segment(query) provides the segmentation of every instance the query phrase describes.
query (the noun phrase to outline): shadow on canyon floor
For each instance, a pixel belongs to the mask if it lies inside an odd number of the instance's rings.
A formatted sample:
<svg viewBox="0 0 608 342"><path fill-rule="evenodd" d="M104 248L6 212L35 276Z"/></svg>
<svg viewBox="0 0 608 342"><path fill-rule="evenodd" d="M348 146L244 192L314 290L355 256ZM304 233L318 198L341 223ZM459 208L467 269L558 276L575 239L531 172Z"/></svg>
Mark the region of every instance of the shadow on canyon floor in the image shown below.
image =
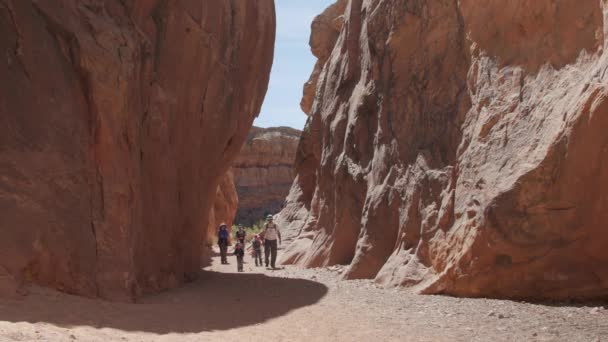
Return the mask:
<svg viewBox="0 0 608 342"><path fill-rule="evenodd" d="M218 330L225 330L264 322L270 319L284 315L295 309L314 304L324 297L328 290L323 284L301 279L293 279L269 277L262 274L235 274L203 271L199 280L177 289L152 296L145 297L137 304L114 303L72 296L42 289L36 289L30 295L18 300L0 299L0 320L11 322L47 323L63 327L86 326L163 334L170 333L193 333Z"/></svg>

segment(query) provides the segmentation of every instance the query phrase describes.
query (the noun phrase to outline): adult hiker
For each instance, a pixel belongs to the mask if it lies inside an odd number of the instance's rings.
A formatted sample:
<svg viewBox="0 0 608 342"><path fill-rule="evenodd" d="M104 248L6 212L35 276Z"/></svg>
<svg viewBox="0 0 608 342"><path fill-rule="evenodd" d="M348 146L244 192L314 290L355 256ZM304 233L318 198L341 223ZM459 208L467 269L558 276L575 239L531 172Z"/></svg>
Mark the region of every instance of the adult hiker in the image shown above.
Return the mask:
<svg viewBox="0 0 608 342"><path fill-rule="evenodd" d="M267 268L269 265L269 256L270 258L270 264L272 269L276 269L275 265L276 261L278 244L277 246L277 238L280 245L281 241L281 234L276 225L273 221L272 215L268 215L266 219L267 222L264 225L264 229L262 233L265 240L264 244L265 254L265 264Z"/></svg>
<svg viewBox="0 0 608 342"><path fill-rule="evenodd" d="M246 232L244 229L243 225L239 224L238 229L236 233L236 237L238 241L239 242L244 246L245 246Z"/></svg>
<svg viewBox="0 0 608 342"><path fill-rule="evenodd" d="M255 265L257 266L261 266L263 265L262 260L262 250L261 252L262 243L260 238L259 235L255 235L252 241L252 255L255 261Z"/></svg>
<svg viewBox="0 0 608 342"><path fill-rule="evenodd" d="M227 257L228 242L229 238L229 234L226 223L222 223L219 227L218 234L218 245L220 249L221 261L222 264L228 264Z"/></svg>

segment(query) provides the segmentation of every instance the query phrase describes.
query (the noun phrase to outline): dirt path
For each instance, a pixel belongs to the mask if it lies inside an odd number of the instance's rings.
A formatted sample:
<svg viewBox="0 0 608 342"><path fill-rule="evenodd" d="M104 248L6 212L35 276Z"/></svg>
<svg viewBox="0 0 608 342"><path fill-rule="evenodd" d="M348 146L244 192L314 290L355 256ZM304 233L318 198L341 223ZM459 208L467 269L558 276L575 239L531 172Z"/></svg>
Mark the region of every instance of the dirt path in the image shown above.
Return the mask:
<svg viewBox="0 0 608 342"><path fill-rule="evenodd" d="M290 267L275 271L255 267L248 256L245 273L236 273L236 260L231 256L229 265L221 265L215 258L213 265L204 271L200 280L176 290L145 298L138 304L124 304L85 299L34 288L31 295L21 300L0 300L0 341L275 341L543 341L608 341L608 310L598 306L551 306L507 301L410 295L394 289L378 289L369 281L337 281L340 268L305 270Z"/></svg>

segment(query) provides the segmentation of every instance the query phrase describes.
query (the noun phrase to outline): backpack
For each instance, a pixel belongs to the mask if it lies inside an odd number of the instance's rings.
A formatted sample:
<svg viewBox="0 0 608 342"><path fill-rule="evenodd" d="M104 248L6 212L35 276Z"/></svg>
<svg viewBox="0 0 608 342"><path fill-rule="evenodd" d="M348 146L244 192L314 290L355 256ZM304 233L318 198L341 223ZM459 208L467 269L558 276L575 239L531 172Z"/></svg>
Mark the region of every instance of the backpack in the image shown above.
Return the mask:
<svg viewBox="0 0 608 342"><path fill-rule="evenodd" d="M261 248L261 242L259 240L255 240L252 242L253 248L257 250Z"/></svg>
<svg viewBox="0 0 608 342"><path fill-rule="evenodd" d="M227 240L229 236L229 234L227 230L220 230L218 234L219 239L223 240Z"/></svg>

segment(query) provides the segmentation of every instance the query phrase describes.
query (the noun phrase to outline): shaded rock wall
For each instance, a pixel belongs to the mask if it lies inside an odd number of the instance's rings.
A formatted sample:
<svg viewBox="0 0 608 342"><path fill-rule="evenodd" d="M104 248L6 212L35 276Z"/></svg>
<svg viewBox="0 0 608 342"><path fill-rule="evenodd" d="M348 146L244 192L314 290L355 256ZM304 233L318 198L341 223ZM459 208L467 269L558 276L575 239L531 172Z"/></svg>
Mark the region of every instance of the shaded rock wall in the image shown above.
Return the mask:
<svg viewBox="0 0 608 342"><path fill-rule="evenodd" d="M208 227L207 231L209 236L216 236L220 224L224 223L227 224L230 230L235 220L236 213L239 203L238 195L237 193L232 169L230 169L222 178L217 188L215 199L209 214Z"/></svg>
<svg viewBox="0 0 608 342"><path fill-rule="evenodd" d="M130 300L143 293L174 287L197 276L200 268L200 246L205 237L209 211L221 176L226 172L243 143L265 95L273 54L275 22L273 1L153 0L20 1L0 0L0 112L0 288L13 290L30 281L80 295Z"/></svg>
<svg viewBox="0 0 608 342"><path fill-rule="evenodd" d="M281 210L294 178L294 171L293 167L300 131L289 127L263 128L253 127L249 134L247 140L233 165L233 170L235 177L236 190L238 194L239 206L235 222L249 226L264 218L264 215L277 213Z"/></svg>
<svg viewBox="0 0 608 342"><path fill-rule="evenodd" d="M234 175L232 169L229 169L222 177L217 187L216 193L209 214L206 232L206 238L202 242L201 263L203 267L211 265L213 252L213 246L216 242L219 225L225 222L228 226L228 230L232 233L232 226L235 221L235 217L239 202L234 181Z"/></svg>
<svg viewBox="0 0 608 342"><path fill-rule="evenodd" d="M277 221L293 240L281 261L311 267L346 263L345 278L373 278L385 286L406 286L417 292L470 296L553 298L596 298L608 296L608 137L607 56L604 52L608 8L596 0L439 1L417 0L349 0L343 16L344 25L315 82L316 93L297 153L297 174L285 207Z"/></svg>

